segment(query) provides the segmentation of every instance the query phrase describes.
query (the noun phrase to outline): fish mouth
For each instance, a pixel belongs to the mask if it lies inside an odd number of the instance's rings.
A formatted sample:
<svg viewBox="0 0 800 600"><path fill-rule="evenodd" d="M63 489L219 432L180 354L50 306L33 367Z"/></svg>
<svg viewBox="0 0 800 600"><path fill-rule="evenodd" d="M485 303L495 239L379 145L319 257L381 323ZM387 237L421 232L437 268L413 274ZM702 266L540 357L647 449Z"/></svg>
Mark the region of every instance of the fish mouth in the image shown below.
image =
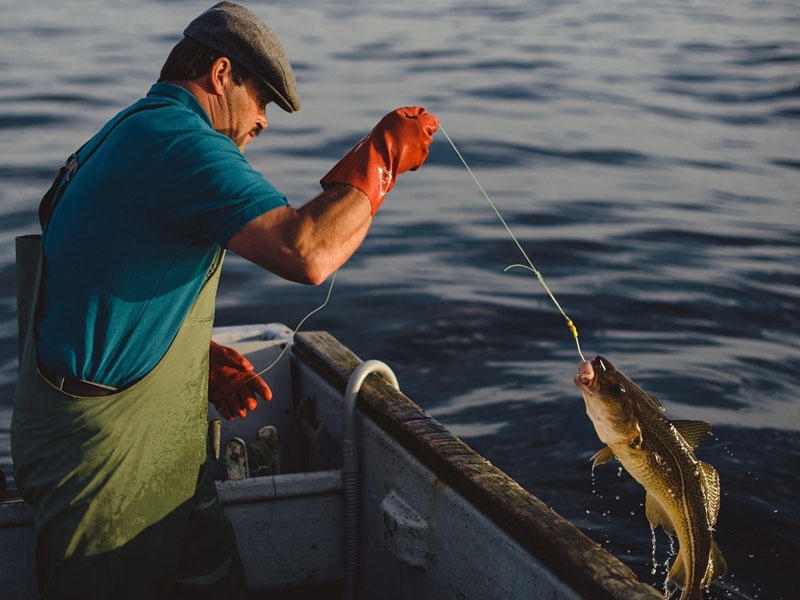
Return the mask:
<svg viewBox="0 0 800 600"><path fill-rule="evenodd" d="M574 376L574 381L577 386L582 389L587 389L591 387L596 378L596 372L591 362L587 360L579 363L578 373Z"/></svg>

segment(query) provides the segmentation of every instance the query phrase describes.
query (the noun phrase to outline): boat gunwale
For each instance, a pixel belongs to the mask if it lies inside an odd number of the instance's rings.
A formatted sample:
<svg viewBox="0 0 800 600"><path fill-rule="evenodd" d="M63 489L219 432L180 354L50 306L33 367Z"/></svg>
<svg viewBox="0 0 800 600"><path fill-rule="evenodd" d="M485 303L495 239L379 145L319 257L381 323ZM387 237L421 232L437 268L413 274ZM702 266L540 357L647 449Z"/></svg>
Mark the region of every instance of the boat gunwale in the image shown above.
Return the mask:
<svg viewBox="0 0 800 600"><path fill-rule="evenodd" d="M445 483L458 492L582 597L613 600L654 600L664 598L655 588L640 581L631 569L470 447L401 392L394 389L385 377L373 373L365 381L357 398L357 407ZM344 394L349 376L363 361L326 331L296 332L292 346L292 354L315 371L337 391Z"/></svg>

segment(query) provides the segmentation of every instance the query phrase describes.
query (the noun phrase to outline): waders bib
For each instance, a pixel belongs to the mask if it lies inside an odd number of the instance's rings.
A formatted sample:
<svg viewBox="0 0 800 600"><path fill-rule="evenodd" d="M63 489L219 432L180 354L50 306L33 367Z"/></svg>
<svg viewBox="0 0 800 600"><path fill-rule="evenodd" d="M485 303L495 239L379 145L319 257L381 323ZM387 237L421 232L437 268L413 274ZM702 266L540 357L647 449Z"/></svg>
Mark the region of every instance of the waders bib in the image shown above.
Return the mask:
<svg viewBox="0 0 800 600"><path fill-rule="evenodd" d="M208 355L217 286L223 255L221 250L203 287L166 354L149 374L128 388L103 397L79 397L68 395L51 385L38 372L34 328L35 304L28 321L12 420L12 450L17 484L34 506L37 532L37 569L44 598L176 598L182 584L198 587L185 592L186 597L238 598L244 591L244 577L230 524L223 515L206 462ZM42 276L39 266L32 298L37 299ZM199 589L210 583L212 590L202 593ZM220 584L226 591L212 589Z"/></svg>

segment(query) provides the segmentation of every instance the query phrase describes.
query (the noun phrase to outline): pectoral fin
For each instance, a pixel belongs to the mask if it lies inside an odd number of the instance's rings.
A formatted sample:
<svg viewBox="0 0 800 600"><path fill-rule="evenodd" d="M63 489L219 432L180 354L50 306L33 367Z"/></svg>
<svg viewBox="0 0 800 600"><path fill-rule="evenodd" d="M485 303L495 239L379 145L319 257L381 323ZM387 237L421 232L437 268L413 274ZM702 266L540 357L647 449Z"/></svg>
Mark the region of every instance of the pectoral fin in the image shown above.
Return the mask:
<svg viewBox="0 0 800 600"><path fill-rule="evenodd" d="M592 468L610 461L614 458L614 454L612 450L608 445L597 452L591 457L592 463Z"/></svg>

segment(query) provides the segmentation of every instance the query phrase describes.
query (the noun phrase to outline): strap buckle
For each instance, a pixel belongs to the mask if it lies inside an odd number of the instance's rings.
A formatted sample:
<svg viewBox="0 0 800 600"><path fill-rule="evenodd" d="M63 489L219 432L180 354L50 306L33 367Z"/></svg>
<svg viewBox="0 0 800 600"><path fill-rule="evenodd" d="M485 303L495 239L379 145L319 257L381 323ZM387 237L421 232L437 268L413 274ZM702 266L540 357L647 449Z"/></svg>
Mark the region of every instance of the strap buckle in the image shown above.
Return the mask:
<svg viewBox="0 0 800 600"><path fill-rule="evenodd" d="M77 171L79 167L78 156L76 152L70 155L67 160L65 165L66 171L65 176L67 182L70 181Z"/></svg>

